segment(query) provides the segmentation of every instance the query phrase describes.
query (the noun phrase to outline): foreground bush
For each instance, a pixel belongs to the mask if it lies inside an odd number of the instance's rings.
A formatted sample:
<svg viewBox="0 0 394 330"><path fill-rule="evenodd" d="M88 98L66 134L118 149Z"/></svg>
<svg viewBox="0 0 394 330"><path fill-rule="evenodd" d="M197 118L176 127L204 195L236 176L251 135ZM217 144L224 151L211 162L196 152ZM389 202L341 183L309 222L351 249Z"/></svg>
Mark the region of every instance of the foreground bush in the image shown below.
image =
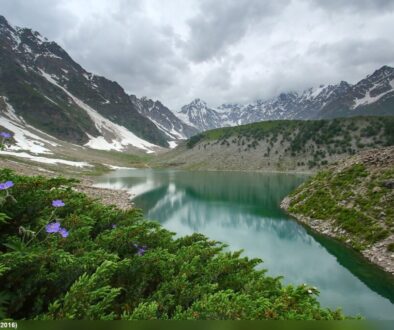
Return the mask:
<svg viewBox="0 0 394 330"><path fill-rule="evenodd" d="M211 240L200 234L175 239L173 233L164 229L157 223L144 220L141 211L137 209L122 211L114 207L105 206L73 190L74 181L62 178L24 177L7 170L0 170L0 182L8 182L4 191L0 191L0 292L0 318L29 319L100 319L104 320L125 319L343 319L343 313L321 308L316 300L317 289L306 286L282 286L280 278L273 278L254 268L261 260L240 257L241 252L225 252L223 244Z"/></svg>

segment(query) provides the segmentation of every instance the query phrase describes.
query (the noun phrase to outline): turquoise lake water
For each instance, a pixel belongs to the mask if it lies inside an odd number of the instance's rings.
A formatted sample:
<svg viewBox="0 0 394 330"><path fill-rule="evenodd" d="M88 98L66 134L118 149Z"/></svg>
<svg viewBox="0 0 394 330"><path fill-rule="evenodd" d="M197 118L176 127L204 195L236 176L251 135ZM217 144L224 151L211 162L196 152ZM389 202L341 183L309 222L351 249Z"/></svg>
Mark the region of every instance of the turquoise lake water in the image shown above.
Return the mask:
<svg viewBox="0 0 394 330"><path fill-rule="evenodd" d="M306 283L316 286L320 292L319 300L323 306L332 308L341 307L345 313L353 315L360 314L370 319L394 319L394 279L368 263L355 252L332 240L311 232L298 223L279 208L280 201L307 178L302 175L266 173L224 172L199 172L168 170L136 169L134 170L117 170L96 179L98 186L129 190L134 195L133 200L136 206L143 209L147 219L159 221L164 227L178 235L186 235L196 232L200 232L213 239L227 243L230 250L244 249L244 255L262 259L263 263L260 267L268 269L268 274L275 276L283 275L285 283L299 284Z"/></svg>

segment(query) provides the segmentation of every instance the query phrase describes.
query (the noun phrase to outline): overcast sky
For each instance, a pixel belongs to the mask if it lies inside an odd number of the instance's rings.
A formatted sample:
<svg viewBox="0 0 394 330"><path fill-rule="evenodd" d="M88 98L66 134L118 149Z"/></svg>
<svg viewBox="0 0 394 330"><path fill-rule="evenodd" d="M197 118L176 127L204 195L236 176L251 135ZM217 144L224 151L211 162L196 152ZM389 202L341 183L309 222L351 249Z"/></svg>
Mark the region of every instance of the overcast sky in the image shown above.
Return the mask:
<svg viewBox="0 0 394 330"><path fill-rule="evenodd" d="M384 64L394 66L394 0L171 0L0 0L0 11L12 24L32 28L48 38L57 42L79 63L87 70L119 82L130 93L160 100L172 110L176 110L198 96L214 106L222 103L236 102L245 103L258 99L271 97L282 91L297 90L328 83L334 83L344 80L354 83Z"/></svg>

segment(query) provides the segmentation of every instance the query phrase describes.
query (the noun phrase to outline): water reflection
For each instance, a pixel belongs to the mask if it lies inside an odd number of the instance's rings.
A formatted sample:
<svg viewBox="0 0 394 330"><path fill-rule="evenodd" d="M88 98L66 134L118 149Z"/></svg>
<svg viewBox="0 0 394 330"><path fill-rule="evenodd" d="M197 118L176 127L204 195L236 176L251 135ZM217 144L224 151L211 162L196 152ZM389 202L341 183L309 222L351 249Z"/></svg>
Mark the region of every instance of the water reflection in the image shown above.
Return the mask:
<svg viewBox="0 0 394 330"><path fill-rule="evenodd" d="M321 292L319 300L325 306L333 307L342 306L347 313L364 315L373 318L394 319L394 308L390 301L394 296L392 279L367 263L349 250L331 240L312 234L282 212L279 207L280 200L304 180L306 176L298 175L244 173L234 172L194 172L163 170L138 170L128 171L120 170L99 178L99 185L127 189L135 195L134 201L137 206L142 208L149 219L158 220L168 229L180 235L185 235L200 231L213 239L227 243L232 250L244 249L247 256L263 259L264 263L261 267L269 269L269 274L274 276L283 275L286 283L309 283L318 287Z"/></svg>

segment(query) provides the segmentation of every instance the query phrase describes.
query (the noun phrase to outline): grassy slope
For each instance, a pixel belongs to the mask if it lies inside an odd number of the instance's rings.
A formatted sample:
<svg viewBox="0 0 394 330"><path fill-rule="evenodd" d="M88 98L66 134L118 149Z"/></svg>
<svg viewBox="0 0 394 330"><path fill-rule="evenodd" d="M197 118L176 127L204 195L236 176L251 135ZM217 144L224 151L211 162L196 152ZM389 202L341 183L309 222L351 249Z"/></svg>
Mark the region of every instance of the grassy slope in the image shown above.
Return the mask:
<svg viewBox="0 0 394 330"><path fill-rule="evenodd" d="M394 117L354 117L329 120L303 121L269 121L227 128L222 128L204 132L189 139L186 145L159 157L159 164L177 164L187 168L238 169L242 170L244 165L248 169L276 169L280 170L295 169L311 170L332 163L345 156L354 154L360 150L390 145L394 145ZM250 162L255 163L255 166L251 166Z"/></svg>
<svg viewBox="0 0 394 330"><path fill-rule="evenodd" d="M318 219L313 223L318 228L323 228L326 223L330 224L330 235L345 241L356 249L361 251L369 249L373 246L380 248L376 252L380 259L388 258L390 261L394 243L394 190L385 186L385 181L394 180L394 147L383 149L366 151L343 162L338 166L330 168L319 173L301 186L290 196L286 209L298 218L311 219Z"/></svg>

